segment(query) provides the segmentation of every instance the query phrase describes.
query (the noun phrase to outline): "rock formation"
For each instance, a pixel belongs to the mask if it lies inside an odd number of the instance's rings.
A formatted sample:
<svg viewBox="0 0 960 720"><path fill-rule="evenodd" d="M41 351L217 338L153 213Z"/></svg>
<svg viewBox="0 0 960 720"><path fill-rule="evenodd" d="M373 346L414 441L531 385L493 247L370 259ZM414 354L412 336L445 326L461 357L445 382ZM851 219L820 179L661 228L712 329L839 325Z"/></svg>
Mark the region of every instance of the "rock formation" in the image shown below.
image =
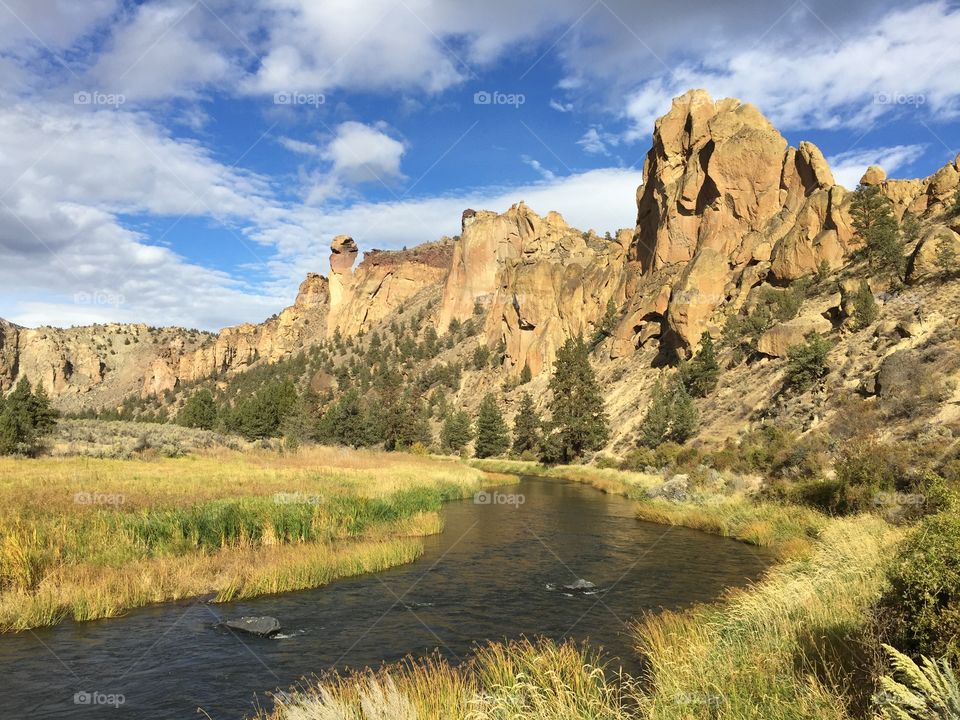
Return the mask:
<svg viewBox="0 0 960 720"><path fill-rule="evenodd" d="M491 347L503 346L509 369L520 372L526 363L534 375L552 363L557 348L570 336L589 333L604 314L609 300L619 307L624 301L627 234L611 241L571 228L557 212L541 217L521 202L502 214L469 210L463 214L461 239L454 244L452 262L444 288L438 323L439 330L444 333L454 319L464 321L474 316L477 307L483 310L485 342Z"/></svg>
<svg viewBox="0 0 960 720"><path fill-rule="evenodd" d="M353 271L353 266L358 250L356 243L349 236L337 236L331 245L330 272L330 308L327 320L328 333L332 335L335 330L346 336L366 331L424 288L443 280L450 267L452 244L443 241L419 246L415 249L389 252L374 250L367 251L361 264Z"/></svg>
<svg viewBox="0 0 960 720"><path fill-rule="evenodd" d="M836 268L855 243L845 208L846 191L835 183L825 159L815 145L804 142L796 149L789 146L784 138L755 107L730 98L714 102L704 90L693 90L674 100L671 110L657 121L638 199L638 221L631 257L639 261L645 273L652 274L674 265L685 265L666 313L666 329L677 346L694 346L716 310L734 294L728 284L750 266L769 263L770 279L785 283L815 271L825 261ZM633 326L622 329L621 338L633 332Z"/></svg>
<svg viewBox="0 0 960 720"><path fill-rule="evenodd" d="M63 408L115 405L131 394L159 396L182 385L284 359L335 333L352 336L390 322L407 304L418 303L442 335L454 320L477 322L487 347L503 349L506 371L517 375L527 364L535 376L550 367L558 347L571 335L591 336L611 306L617 310L617 325L602 354L617 360L640 350L643 364L655 362L654 355L688 355L705 331L717 336L729 316L744 306L763 284L784 286L827 265L836 269L858 245L849 215L850 193L836 183L822 152L806 141L793 148L753 105L733 99L714 100L703 90L693 90L676 99L668 113L657 120L637 199L637 226L607 239L570 227L556 211L540 216L521 202L503 213L468 210L462 214L462 236L398 251L367 250L357 265L360 247L346 234L332 240L329 277L308 273L292 306L260 324L242 324L214 334L113 324L63 330L51 328L26 329L0 320L0 391L7 391L21 375L43 384ZM908 281L917 281L935 274L937 244L951 241L960 252L960 218L947 214L960 183L960 158L923 180L890 180L879 166L867 169L862 182L879 187L901 220L908 212L925 220L924 232L908 249ZM818 310L813 317L772 328L760 340L760 352L777 357L810 329L827 329L829 322ZM849 290L830 319L842 320Z"/></svg>

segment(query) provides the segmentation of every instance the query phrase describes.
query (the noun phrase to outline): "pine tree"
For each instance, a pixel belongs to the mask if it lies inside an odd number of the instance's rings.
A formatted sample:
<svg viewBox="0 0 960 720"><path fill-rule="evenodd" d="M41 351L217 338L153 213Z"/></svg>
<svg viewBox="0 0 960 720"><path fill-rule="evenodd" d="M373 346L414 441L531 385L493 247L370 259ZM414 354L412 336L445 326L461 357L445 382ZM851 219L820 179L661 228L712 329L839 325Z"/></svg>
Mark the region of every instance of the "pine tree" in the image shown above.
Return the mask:
<svg viewBox="0 0 960 720"><path fill-rule="evenodd" d="M641 426L641 443L648 447L656 447L665 442L684 443L696 433L698 422L698 413L692 397L678 377L664 382L659 380L654 387L650 404L645 418Z"/></svg>
<svg viewBox="0 0 960 720"><path fill-rule="evenodd" d="M317 427L315 437L321 442L359 447L369 444L370 440L367 421L360 394L354 387L345 393L335 402L330 404L321 417Z"/></svg>
<svg viewBox="0 0 960 720"><path fill-rule="evenodd" d="M525 384L529 383L532 379L532 372L528 362L525 362L520 375L520 384Z"/></svg>
<svg viewBox="0 0 960 720"><path fill-rule="evenodd" d="M548 458L561 462L568 462L582 456L585 452L602 448L608 439L607 419L602 395L589 359L589 349L580 335L576 338L569 338L558 351L550 384L551 397L549 407L551 415Z"/></svg>
<svg viewBox="0 0 960 720"><path fill-rule="evenodd" d="M442 427L441 436L441 442L444 448L450 452L461 453L473 437L473 433L469 416L463 411L453 411L448 414Z"/></svg>
<svg viewBox="0 0 960 720"><path fill-rule="evenodd" d="M476 429L475 456L481 458L502 455L510 446L509 431L493 394L489 393L483 399L479 407Z"/></svg>
<svg viewBox="0 0 960 720"><path fill-rule="evenodd" d="M714 391L719 380L720 369L711 335L705 331L701 337L700 348L691 361L682 363L680 367L680 378L687 392L694 397L706 397Z"/></svg>
<svg viewBox="0 0 960 720"><path fill-rule="evenodd" d="M900 231L889 200L881 194L879 186L861 184L854 193L850 210L855 230L865 243L864 251L872 270L892 273L901 278L905 265L905 261Z"/></svg>
<svg viewBox="0 0 960 720"><path fill-rule="evenodd" d="M215 427L217 420L217 409L215 401L211 392L204 388L193 394L184 405L177 416L176 423L182 426L209 430Z"/></svg>
<svg viewBox="0 0 960 720"><path fill-rule="evenodd" d="M952 216L956 216L960 215L960 185L958 185L957 189L954 196L952 206L948 210L948 214Z"/></svg>
<svg viewBox="0 0 960 720"><path fill-rule="evenodd" d="M518 453L531 452L539 447L541 440L541 419L535 408L533 401L529 393L524 392L521 397L519 409L514 419L513 436L513 450Z"/></svg>

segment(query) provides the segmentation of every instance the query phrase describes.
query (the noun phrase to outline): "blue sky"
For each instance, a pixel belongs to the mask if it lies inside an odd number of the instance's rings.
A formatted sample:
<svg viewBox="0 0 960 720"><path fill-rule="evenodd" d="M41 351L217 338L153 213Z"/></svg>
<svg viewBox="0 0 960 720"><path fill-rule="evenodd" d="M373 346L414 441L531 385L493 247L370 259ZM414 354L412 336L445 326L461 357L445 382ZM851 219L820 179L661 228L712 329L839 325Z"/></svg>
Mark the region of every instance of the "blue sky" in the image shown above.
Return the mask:
<svg viewBox="0 0 960 720"><path fill-rule="evenodd" d="M490 0L482 4L463 0L158 0L136 3L117 0L0 0L0 316L28 326L131 321L212 328L266 317L290 303L306 271L326 272L329 240L338 233L353 234L362 248L397 248L456 233L464 207L503 210L521 198L539 212L558 210L574 225L602 232L633 224L636 193L655 118L668 110L671 98L694 86L757 104L793 144L814 141L830 159L839 182L852 186L868 164L879 163L894 177L924 177L954 158L960 150L960 6L950 2L772 1Z"/></svg>

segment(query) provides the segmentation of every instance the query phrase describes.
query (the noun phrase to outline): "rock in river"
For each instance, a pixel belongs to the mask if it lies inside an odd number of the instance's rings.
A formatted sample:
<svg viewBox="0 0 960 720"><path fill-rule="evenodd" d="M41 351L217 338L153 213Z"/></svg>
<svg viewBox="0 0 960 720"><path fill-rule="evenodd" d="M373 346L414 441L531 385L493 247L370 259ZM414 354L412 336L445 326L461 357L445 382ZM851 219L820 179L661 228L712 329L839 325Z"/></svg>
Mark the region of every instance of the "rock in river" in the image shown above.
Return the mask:
<svg viewBox="0 0 960 720"><path fill-rule="evenodd" d="M269 616L255 617L246 616L236 619L226 620L222 626L235 630L263 637L269 637L275 634L281 630L281 625L277 619Z"/></svg>

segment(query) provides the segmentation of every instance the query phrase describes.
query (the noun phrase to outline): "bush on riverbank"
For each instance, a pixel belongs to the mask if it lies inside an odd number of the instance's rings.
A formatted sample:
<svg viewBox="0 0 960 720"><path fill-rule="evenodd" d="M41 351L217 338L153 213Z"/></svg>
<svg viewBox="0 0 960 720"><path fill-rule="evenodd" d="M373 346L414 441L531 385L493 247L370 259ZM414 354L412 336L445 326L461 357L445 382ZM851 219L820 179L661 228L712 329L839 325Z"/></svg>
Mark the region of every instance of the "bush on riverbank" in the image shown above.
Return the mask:
<svg viewBox="0 0 960 720"><path fill-rule="evenodd" d="M888 643L917 659L922 655L934 658L943 658L957 666L960 662L960 519L953 513L943 513L927 518L916 527L891 564L889 575L890 585L877 605L877 617L883 635Z"/></svg>

